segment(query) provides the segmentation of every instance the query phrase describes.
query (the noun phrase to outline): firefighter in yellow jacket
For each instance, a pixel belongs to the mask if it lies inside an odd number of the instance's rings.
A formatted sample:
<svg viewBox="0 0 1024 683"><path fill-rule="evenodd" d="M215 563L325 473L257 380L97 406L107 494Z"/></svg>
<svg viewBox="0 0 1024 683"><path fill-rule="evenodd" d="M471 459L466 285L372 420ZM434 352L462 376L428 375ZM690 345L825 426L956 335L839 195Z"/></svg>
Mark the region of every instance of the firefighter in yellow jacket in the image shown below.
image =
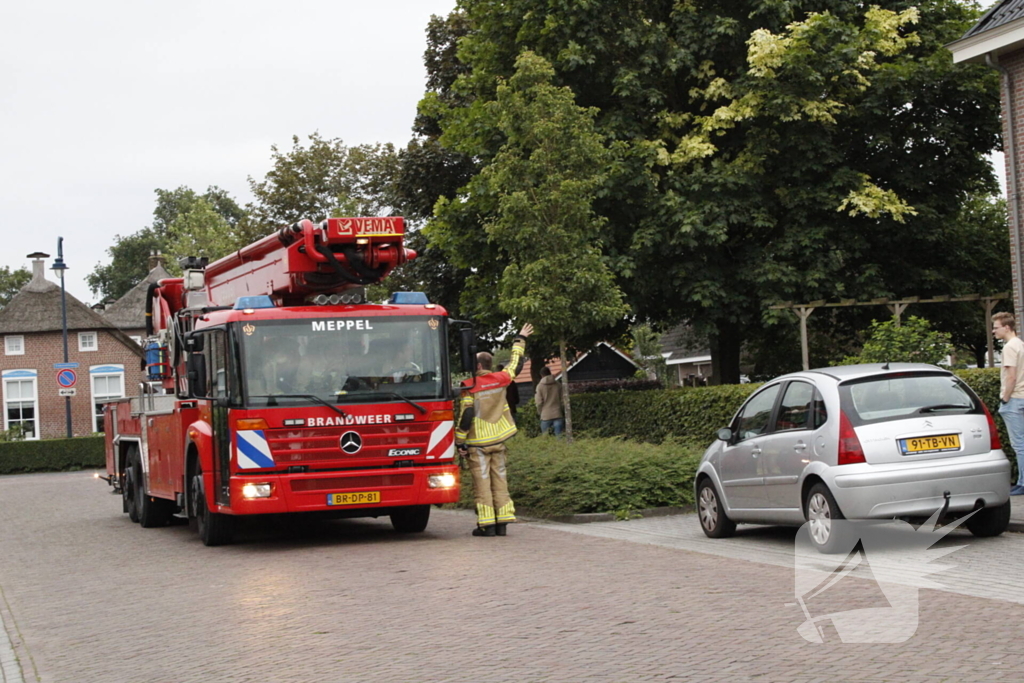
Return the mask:
<svg viewBox="0 0 1024 683"><path fill-rule="evenodd" d="M525 324L515 339L510 360L505 369L499 372L491 372L493 357L489 352L477 353L476 377L463 381L461 401L462 414L454 437L462 459L467 459L473 478L478 527L472 532L474 536L505 536L508 522L515 522L514 505L508 493L506 470L506 441L518 432L506 399L506 389L523 368L526 338L533 332L532 324Z"/></svg>

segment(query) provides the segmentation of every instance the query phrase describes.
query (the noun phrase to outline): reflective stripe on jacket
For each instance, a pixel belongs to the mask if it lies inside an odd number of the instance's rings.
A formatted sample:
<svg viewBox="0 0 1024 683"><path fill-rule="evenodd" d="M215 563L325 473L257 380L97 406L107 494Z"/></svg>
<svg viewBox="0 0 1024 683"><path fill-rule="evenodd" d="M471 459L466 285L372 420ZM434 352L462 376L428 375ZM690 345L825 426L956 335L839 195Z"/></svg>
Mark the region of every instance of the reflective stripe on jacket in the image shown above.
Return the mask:
<svg viewBox="0 0 1024 683"><path fill-rule="evenodd" d="M506 399L506 388L520 372L524 363L525 339L517 336L513 346L511 358L508 365L504 370L495 372L478 372L475 379L467 379L462 382L462 396L460 402L462 413L455 435L456 443L472 446L486 446L501 443L518 432Z"/></svg>

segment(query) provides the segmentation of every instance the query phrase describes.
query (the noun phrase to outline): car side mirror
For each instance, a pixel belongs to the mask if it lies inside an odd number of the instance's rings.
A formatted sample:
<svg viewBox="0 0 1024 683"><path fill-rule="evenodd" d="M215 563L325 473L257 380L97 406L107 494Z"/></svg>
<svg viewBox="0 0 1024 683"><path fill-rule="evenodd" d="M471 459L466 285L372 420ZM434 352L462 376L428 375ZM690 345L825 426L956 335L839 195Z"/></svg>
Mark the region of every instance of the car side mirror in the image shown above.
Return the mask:
<svg viewBox="0 0 1024 683"><path fill-rule="evenodd" d="M733 434L730 428L723 428L717 431L717 439L728 442L732 440Z"/></svg>

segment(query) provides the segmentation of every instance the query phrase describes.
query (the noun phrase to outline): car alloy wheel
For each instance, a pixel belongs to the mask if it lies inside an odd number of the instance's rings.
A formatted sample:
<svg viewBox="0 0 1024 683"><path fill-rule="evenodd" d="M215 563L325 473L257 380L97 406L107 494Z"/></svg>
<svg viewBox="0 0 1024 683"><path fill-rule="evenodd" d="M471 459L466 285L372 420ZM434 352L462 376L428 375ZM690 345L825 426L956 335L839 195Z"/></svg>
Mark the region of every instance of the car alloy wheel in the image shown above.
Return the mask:
<svg viewBox="0 0 1024 683"><path fill-rule="evenodd" d="M807 507L807 517L810 531L813 541L819 546L826 546L832 533L832 512L828 501L822 493L816 491L809 499Z"/></svg>
<svg viewBox="0 0 1024 683"><path fill-rule="evenodd" d="M722 505L716 489L710 478L703 478L699 484L696 495L697 501L698 515L702 529L708 538L723 538L731 536L735 532L736 524L727 515Z"/></svg>
<svg viewBox="0 0 1024 683"><path fill-rule="evenodd" d="M717 497L714 491L710 486L706 486L700 491L699 510L700 520L706 530L714 530L718 522L719 511Z"/></svg>

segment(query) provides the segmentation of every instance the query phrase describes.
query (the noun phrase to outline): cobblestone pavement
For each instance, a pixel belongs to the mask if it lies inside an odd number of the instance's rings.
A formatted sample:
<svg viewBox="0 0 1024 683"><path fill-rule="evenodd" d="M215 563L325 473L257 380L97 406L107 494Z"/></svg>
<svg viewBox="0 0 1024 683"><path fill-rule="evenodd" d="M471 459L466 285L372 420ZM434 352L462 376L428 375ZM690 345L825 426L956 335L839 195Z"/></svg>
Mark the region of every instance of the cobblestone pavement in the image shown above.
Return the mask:
<svg viewBox="0 0 1024 683"><path fill-rule="evenodd" d="M794 542L797 530L793 528L739 525L735 537L726 539L709 539L701 530L696 515L674 515L626 521L586 524L548 524L549 528L589 536L623 540L790 568L794 568ZM949 568L929 577L945 591L1024 604L1024 533L1006 533L996 538L976 539L970 532L957 528L935 544L935 548L960 548L938 562ZM904 582L913 586L917 575L909 567ZM852 575L868 579L869 571L863 566Z"/></svg>
<svg viewBox="0 0 1024 683"><path fill-rule="evenodd" d="M563 525L519 524L504 538L473 538L469 513L436 511L425 534L396 535L385 520L356 520L246 531L243 544L206 549L184 525L146 531L120 514L120 502L87 473L0 476L0 663L6 637L28 682L301 681L621 681L652 680L785 681L828 680L903 681L1019 679L1024 612L1017 603L932 590L920 593L920 623L914 636L900 644L844 644L829 636L824 644L809 644L796 631L805 616L794 603L793 570L782 562L764 563L773 547L780 552L793 532L752 530L712 548L649 542L659 533L651 520L567 528ZM1024 538L1007 537L967 547L986 578L1019 570ZM838 609L887 605L873 582L848 577L842 580ZM22 676L7 665L1 669L6 683Z"/></svg>

